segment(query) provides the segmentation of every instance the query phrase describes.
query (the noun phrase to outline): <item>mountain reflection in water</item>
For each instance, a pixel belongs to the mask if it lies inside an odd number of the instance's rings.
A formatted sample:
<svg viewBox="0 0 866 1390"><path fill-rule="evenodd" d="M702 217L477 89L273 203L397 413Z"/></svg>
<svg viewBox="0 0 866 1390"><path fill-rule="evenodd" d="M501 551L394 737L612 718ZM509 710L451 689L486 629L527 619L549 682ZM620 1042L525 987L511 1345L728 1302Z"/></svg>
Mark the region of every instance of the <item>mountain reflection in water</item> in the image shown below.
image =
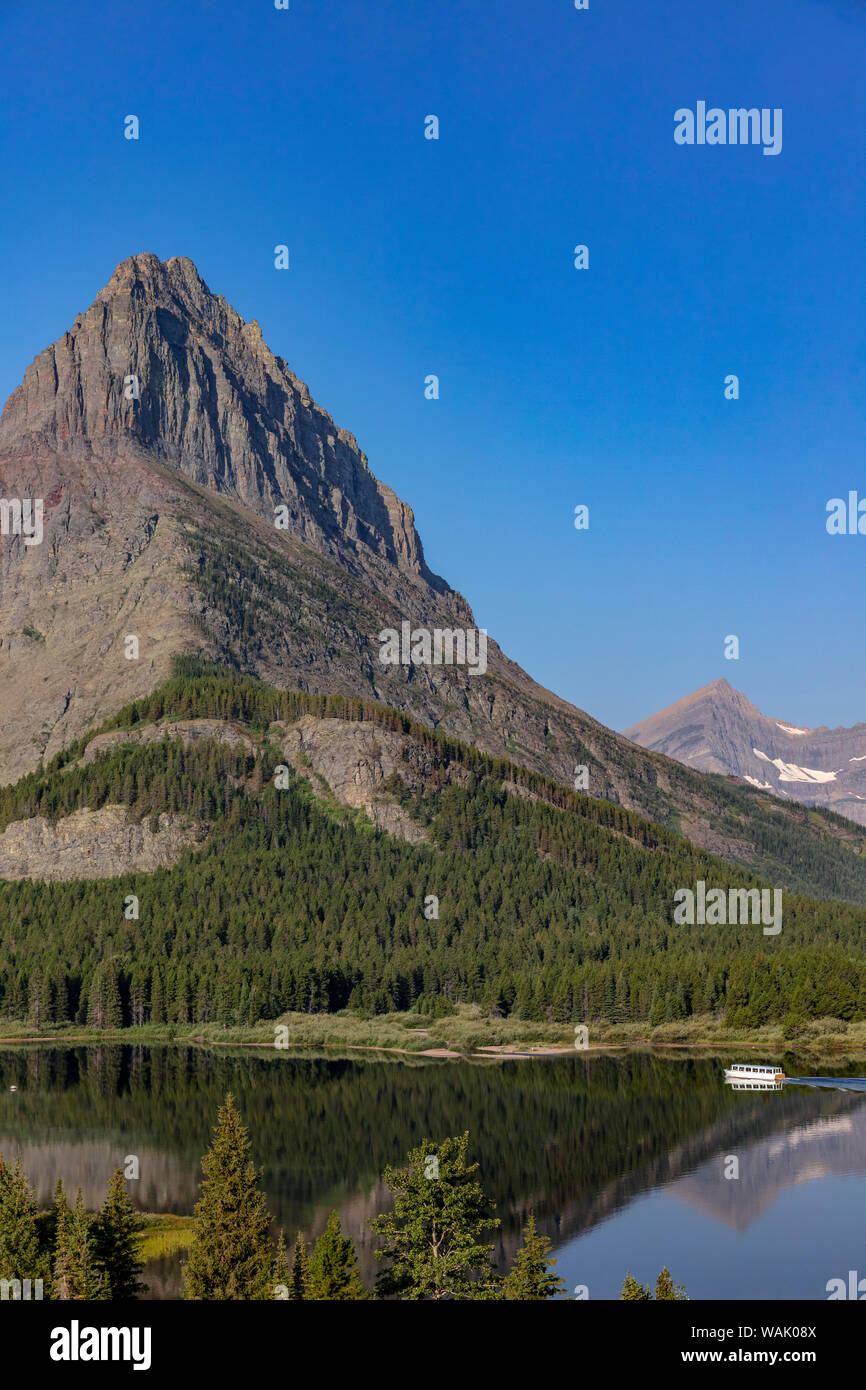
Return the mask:
<svg viewBox="0 0 866 1390"><path fill-rule="evenodd" d="M368 1220L389 1203L379 1177L387 1163L400 1166L413 1145L469 1130L472 1158L503 1224L493 1238L500 1267L511 1263L528 1212L553 1242L568 1287L589 1283L592 1298L616 1298L626 1270L651 1283L665 1263L693 1297L822 1297L825 1280L866 1263L852 1209L866 1205L866 1080L858 1077L791 1077L779 1093L737 1092L720 1083L718 1058L638 1052L499 1062L408 1060L262 1052L106 1044L92 1047L0 1046L0 1153L11 1160L19 1152L40 1204L48 1207L58 1176L73 1194L80 1185L89 1210L100 1205L111 1170L132 1153L140 1158L141 1179L127 1185L134 1204L151 1212L191 1213L219 1104L230 1089L247 1126L270 1210L291 1244L298 1229L314 1240L334 1208L358 1246L364 1280L371 1285L378 1267ZM151 1297L177 1298L181 1287L180 1261L167 1258L148 1267ZM731 1155L739 1160L739 1182L726 1180L725 1165Z"/></svg>

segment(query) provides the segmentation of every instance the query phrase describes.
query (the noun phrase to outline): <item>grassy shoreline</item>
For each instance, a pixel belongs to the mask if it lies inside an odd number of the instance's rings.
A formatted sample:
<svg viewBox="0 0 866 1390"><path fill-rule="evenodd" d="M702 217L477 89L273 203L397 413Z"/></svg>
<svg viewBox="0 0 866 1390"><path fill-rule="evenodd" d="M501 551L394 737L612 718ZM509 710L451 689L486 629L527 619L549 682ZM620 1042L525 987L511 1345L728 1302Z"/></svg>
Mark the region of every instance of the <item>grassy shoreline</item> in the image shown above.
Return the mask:
<svg viewBox="0 0 866 1390"><path fill-rule="evenodd" d="M180 1252L188 1250L192 1242L195 1221L195 1217L191 1215L186 1216L169 1213L150 1213L138 1212L137 1215L145 1224L139 1235L142 1257L145 1263L170 1256L177 1256Z"/></svg>
<svg viewBox="0 0 866 1390"><path fill-rule="evenodd" d="M101 1043L146 1044L169 1043L211 1048L234 1046L293 1052L309 1048L390 1052L432 1058L572 1055L575 1051L575 1025L484 1017L476 1006L458 1006L453 1014L435 1019L409 1012L364 1018L345 1012L331 1015L283 1014L280 1019L247 1026L224 1027L216 1024L154 1024L115 1030L97 1030L74 1024L50 1025L38 1031L26 1023L0 1022L0 1043L65 1044L94 1044ZM785 1052L852 1053L866 1052L866 1021L848 1023L834 1018L806 1022L793 1036L784 1037L781 1023L750 1029L728 1027L714 1016L695 1016L689 1020L652 1027L644 1023L589 1025L588 1046L577 1051L620 1050L634 1048L680 1049L684 1048L751 1049L761 1056ZM275 1049L276 1029L281 1026L288 1030L279 1037L286 1045Z"/></svg>

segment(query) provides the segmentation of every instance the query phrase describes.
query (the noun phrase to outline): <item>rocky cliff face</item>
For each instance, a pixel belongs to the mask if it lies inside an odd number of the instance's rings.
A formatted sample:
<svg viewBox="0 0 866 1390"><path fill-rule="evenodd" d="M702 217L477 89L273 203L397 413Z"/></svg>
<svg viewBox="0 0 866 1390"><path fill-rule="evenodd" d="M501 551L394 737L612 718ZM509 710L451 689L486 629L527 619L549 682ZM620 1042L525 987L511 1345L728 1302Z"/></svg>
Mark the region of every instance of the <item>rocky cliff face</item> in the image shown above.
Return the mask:
<svg viewBox="0 0 866 1390"><path fill-rule="evenodd" d="M183 817L161 814L154 830L147 821L132 821L125 807L108 805L96 810L81 810L52 822L40 816L11 823L0 835L0 880L13 880L26 878L50 881L109 878L128 872L149 872L174 864L186 848L204 843L206 827L188 822Z"/></svg>
<svg viewBox="0 0 866 1390"><path fill-rule="evenodd" d="M44 501L44 539L30 546L20 534L0 534L0 781L15 780L133 698L146 694L166 678L177 653L202 653L285 688L373 698L500 756L572 784L576 766L588 768L587 791L683 829L696 843L721 854L734 853L729 833L720 833L716 793L672 761L645 752L537 684L488 639L486 674L470 674L467 665L381 664L378 635L383 628L476 629L466 600L428 569L409 507L373 475L354 438L312 400L306 387L263 342L260 331L209 290L189 259L137 255L121 263L93 303L58 341L38 356L7 403L0 424L0 498ZM749 858L748 844L739 841L735 857Z"/></svg>
<svg viewBox="0 0 866 1390"><path fill-rule="evenodd" d="M733 689L725 679L719 679L626 731L626 735L641 746L665 754L699 770L732 774L776 795L807 804L821 805L866 826L866 723L846 728L808 730L785 721L766 717L744 695Z"/></svg>
<svg viewBox="0 0 866 1390"><path fill-rule="evenodd" d="M410 842L425 839L424 829L411 818L385 789L385 783L395 775L409 792L424 793L435 778L433 760L427 752L408 736L385 730L365 721L354 722L306 716L290 726L274 724L270 732L278 735L286 764L308 779L315 793L320 794L323 786L333 793L341 804L364 811L376 826ZM449 781L465 781L468 775L459 765L452 764L449 770Z"/></svg>
<svg viewBox="0 0 866 1390"><path fill-rule="evenodd" d="M374 476L352 433L340 428L312 399L307 388L264 343L257 321L246 323L221 296L213 295L190 260L180 256L164 262L146 253L123 261L87 311L78 315L71 329L36 358L6 405L0 425L0 454L61 453L80 459L135 461L143 455L169 464L201 486L233 498L273 522L276 506L286 508L281 520L289 532L362 574L372 554L443 593L448 587L428 571L410 508Z"/></svg>

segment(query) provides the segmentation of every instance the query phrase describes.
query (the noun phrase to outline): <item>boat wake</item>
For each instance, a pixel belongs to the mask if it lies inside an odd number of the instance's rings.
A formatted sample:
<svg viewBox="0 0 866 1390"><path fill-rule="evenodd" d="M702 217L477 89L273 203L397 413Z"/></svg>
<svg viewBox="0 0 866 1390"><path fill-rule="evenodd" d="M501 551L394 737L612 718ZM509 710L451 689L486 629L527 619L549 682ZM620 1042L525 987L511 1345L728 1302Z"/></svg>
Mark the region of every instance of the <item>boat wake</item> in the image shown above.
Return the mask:
<svg viewBox="0 0 866 1390"><path fill-rule="evenodd" d="M784 1085L791 1085L808 1086L816 1088L835 1089L846 1091L866 1091L866 1078L792 1077L786 1077Z"/></svg>

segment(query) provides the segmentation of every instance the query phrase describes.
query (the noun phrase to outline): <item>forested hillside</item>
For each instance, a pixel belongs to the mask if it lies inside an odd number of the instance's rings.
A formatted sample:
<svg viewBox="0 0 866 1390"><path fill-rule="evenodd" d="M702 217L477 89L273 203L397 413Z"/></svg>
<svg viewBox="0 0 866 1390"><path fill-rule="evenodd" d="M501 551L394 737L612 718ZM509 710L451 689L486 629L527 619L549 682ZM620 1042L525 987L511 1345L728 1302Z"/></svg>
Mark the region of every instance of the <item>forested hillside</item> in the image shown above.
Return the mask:
<svg viewBox="0 0 866 1390"><path fill-rule="evenodd" d="M866 1013L866 966L862 956L866 911L851 904L819 902L786 890L782 933L770 939L758 927L674 926L673 892L700 879L723 888L755 886L759 880L622 808L567 791L553 782L413 725L405 716L356 700L288 693L194 665L158 691L117 714L104 728L129 729L167 719L214 717L241 726L254 739L254 751L210 738L188 747L178 740L112 746L85 763L86 736L41 771L0 792L0 827L34 816L59 818L79 809L121 803L140 819L177 811L208 827L207 839L170 869L94 881L0 883L0 1015L33 1023L72 1020L106 1028L149 1021L249 1023L290 1010L436 1011L466 1000L503 1015L560 1021L667 1020L724 1008L735 1023L755 1024L787 1015L861 1017ZM425 833L415 845L378 831L364 816L317 795L296 769L274 783L281 756L270 725L312 713L402 730L423 746L430 769L423 794L410 791L396 774L386 790ZM786 843L768 820L765 852L779 875L762 879L773 888L827 872L833 852L851 862L848 886L860 891L862 861L839 841ZM126 920L123 903L133 893L139 900L139 919ZM438 898L438 917L425 917L425 902Z"/></svg>

